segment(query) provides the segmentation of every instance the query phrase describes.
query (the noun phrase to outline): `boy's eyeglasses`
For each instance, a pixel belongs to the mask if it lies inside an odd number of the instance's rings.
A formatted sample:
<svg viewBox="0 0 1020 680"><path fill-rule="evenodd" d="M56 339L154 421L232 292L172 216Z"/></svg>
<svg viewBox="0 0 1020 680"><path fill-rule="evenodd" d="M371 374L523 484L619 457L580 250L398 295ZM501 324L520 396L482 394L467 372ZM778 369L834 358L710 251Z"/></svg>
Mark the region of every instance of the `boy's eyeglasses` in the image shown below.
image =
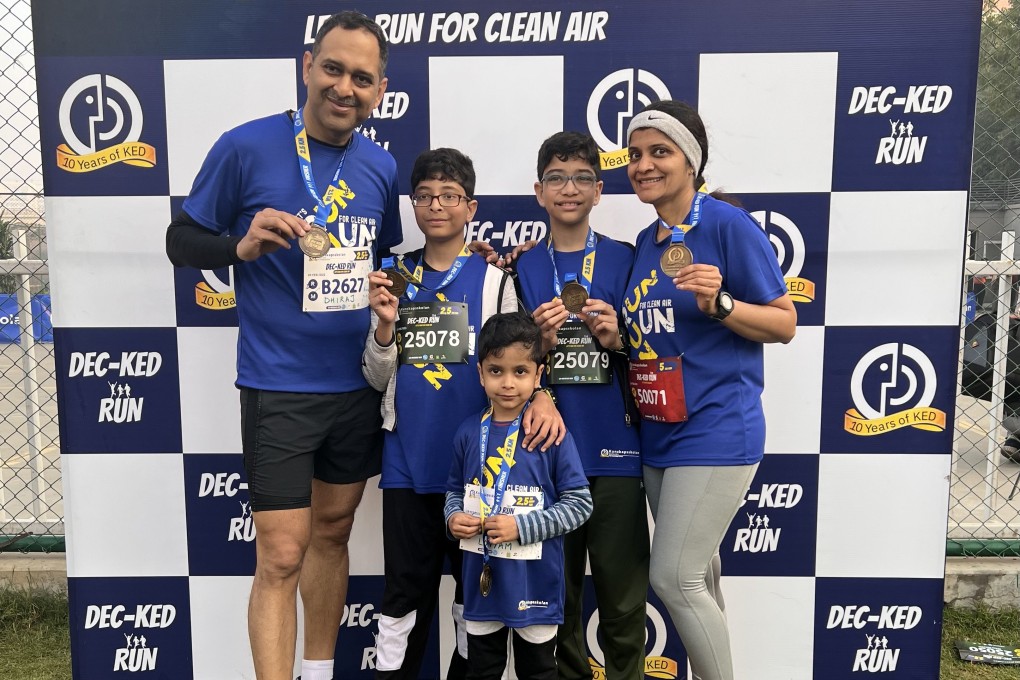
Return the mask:
<svg viewBox="0 0 1020 680"><path fill-rule="evenodd" d="M425 193L413 194L410 197L414 207L430 207L434 200L438 199L440 207L454 207L459 205L462 200L467 201L472 200L466 196L448 193L435 196Z"/></svg>
<svg viewBox="0 0 1020 680"><path fill-rule="evenodd" d="M559 190L565 187L568 181L572 181L577 188L581 190L587 190L592 188L596 185L597 179L594 175L588 174L569 175L555 174L550 174L542 178L541 182L548 188Z"/></svg>

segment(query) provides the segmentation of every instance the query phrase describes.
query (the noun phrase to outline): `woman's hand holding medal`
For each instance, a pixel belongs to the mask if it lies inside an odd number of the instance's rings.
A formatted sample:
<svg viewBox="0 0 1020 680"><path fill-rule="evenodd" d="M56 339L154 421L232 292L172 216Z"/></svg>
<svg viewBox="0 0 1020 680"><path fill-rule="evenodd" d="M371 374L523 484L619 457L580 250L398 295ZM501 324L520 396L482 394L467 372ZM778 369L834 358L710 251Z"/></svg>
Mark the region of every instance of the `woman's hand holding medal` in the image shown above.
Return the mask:
<svg viewBox="0 0 1020 680"><path fill-rule="evenodd" d="M695 263L685 267L672 279L678 290L688 291L694 293L699 310L708 316L716 313L716 298L722 287L722 276L718 267L712 265Z"/></svg>

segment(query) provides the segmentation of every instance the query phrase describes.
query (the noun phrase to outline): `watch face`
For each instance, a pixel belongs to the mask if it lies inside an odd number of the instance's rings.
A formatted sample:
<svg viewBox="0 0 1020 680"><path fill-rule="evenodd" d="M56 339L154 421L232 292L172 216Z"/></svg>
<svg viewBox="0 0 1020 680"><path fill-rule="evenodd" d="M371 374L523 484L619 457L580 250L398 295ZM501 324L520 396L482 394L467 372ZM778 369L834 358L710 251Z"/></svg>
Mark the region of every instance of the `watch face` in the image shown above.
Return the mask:
<svg viewBox="0 0 1020 680"><path fill-rule="evenodd" d="M727 313L733 310L733 300L731 295L727 293L721 293L718 298L717 302L718 306L722 308Z"/></svg>

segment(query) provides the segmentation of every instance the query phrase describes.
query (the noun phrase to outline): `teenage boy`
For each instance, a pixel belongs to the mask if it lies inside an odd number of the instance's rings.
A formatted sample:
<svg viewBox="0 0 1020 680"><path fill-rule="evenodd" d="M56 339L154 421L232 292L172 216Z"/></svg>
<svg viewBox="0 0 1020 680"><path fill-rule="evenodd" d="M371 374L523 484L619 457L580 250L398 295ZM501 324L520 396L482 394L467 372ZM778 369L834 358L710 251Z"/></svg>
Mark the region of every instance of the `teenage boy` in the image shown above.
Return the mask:
<svg viewBox="0 0 1020 680"><path fill-rule="evenodd" d="M474 168L470 159L457 150L444 148L423 152L414 163L411 179L415 219L425 238L425 247L399 259L384 259L383 271L370 273L370 301L375 326L366 344L363 365L367 381L384 394L382 411L385 431L382 469L385 590L378 624L376 678L418 678L436 603L445 557L457 582L453 613L458 640L447 678L463 678L465 665L459 549L447 536L443 509L454 434L462 419L484 407L486 395L476 380L475 333L493 313L517 309L515 289L507 273L468 253L463 231L476 212ZM549 396L541 396L542 406L533 413L539 434L550 428L549 445L562 434L562 424Z"/></svg>
<svg viewBox="0 0 1020 680"><path fill-rule="evenodd" d="M547 354L547 384L554 390L563 418L577 445L595 506L590 521L565 537L566 615L558 636L557 656L561 680L591 679L592 671L585 643L582 595L587 555L596 592L607 680L644 680L646 602L648 586L649 540L638 436L626 374L626 355L615 353L623 348L617 312L621 311L634 252L630 246L595 233L588 220L599 200L602 187L598 149L590 136L574 132L560 132L547 139L539 149L535 192L539 204L548 211L550 238L521 255L516 265L523 301L542 330Z"/></svg>
<svg viewBox="0 0 1020 680"><path fill-rule="evenodd" d="M479 378L491 405L480 414L467 417L455 435L453 461L449 472L445 513L450 534L460 540L464 551L462 578L468 646L468 678L480 680L500 680L506 666L508 629L512 629L516 676L521 680L553 680L557 677L555 651L557 626L563 619L562 534L577 529L591 514L591 499L576 450L569 432L560 444L543 453L518 450L517 441L522 418L534 391L540 387L544 356L541 331L527 313L517 312L492 316L482 328L478 342Z"/></svg>

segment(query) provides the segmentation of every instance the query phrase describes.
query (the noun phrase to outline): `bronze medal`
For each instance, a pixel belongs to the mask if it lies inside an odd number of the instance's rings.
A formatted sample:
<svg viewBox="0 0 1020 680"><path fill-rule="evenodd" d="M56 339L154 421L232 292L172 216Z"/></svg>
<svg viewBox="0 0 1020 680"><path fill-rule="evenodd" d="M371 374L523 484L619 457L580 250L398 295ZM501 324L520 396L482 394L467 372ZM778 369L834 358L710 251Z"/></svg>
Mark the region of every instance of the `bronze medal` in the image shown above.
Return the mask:
<svg viewBox="0 0 1020 680"><path fill-rule="evenodd" d="M480 578L480 591L482 596L486 597L490 594L492 586L492 580L493 580L491 567L486 563L483 567Z"/></svg>
<svg viewBox="0 0 1020 680"><path fill-rule="evenodd" d="M690 249L681 243L673 243L663 253L660 258L660 267L663 272L671 278L676 277L683 268L693 263L693 255Z"/></svg>
<svg viewBox="0 0 1020 680"><path fill-rule="evenodd" d="M560 297L566 309L573 314L580 314L588 298L588 293L582 285L572 281L563 286Z"/></svg>
<svg viewBox="0 0 1020 680"><path fill-rule="evenodd" d="M299 238L299 245L302 251L310 258L315 259L322 257L330 250L331 246L329 235L325 229L316 225L312 225L307 233Z"/></svg>
<svg viewBox="0 0 1020 680"><path fill-rule="evenodd" d="M398 270L394 269L386 269L382 271L388 278L390 282L388 286L391 293L398 298L402 296L406 290L408 285L408 282L404 275Z"/></svg>

